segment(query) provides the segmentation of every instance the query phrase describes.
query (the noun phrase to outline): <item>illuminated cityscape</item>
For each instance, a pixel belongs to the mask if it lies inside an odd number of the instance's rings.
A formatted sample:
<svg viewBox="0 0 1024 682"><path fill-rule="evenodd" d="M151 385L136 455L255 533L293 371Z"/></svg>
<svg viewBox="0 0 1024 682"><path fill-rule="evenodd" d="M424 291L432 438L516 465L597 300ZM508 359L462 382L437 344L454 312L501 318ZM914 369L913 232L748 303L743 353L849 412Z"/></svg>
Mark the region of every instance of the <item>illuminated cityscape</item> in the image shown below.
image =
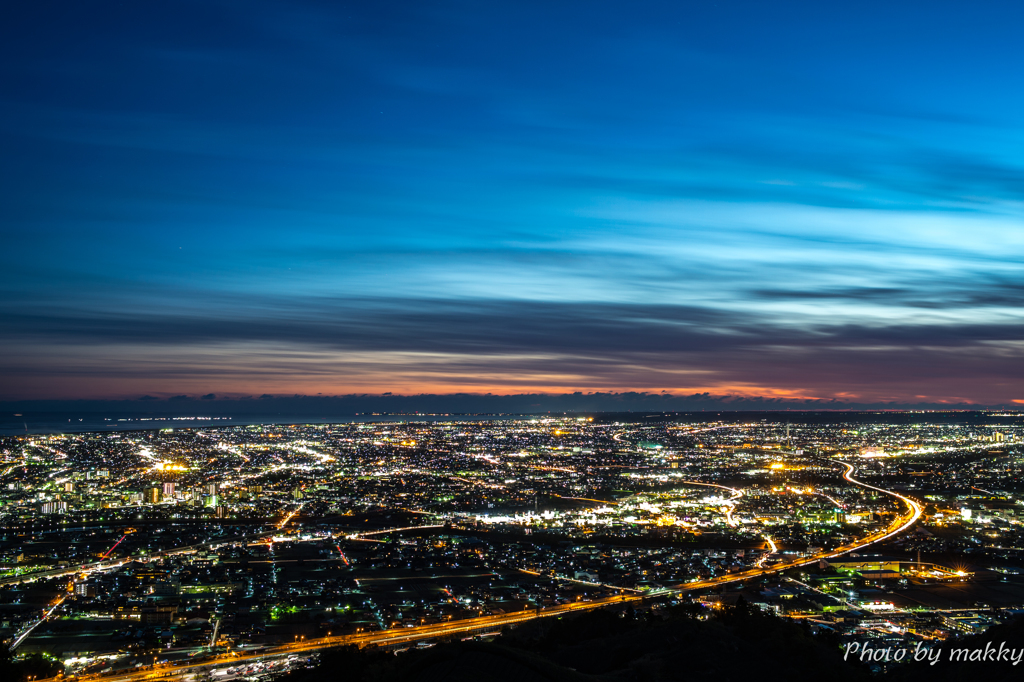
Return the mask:
<svg viewBox="0 0 1024 682"><path fill-rule="evenodd" d="M186 428L3 437L2 633L15 652L45 654L82 679L140 680L156 670L176 676L223 669L252 676L282 674L311 653L344 643L393 650L428 647L447 638L489 639L522 622L603 608L659 611L684 605L711 613L740 599L761 610L848 638L866 636L887 642L939 641L984 630L1024 608L1021 538L1024 511L1017 474L1024 452L1024 421L1016 414L979 414L967 422L886 422L884 415L832 423L659 415L632 422L605 415Z"/></svg>
<svg viewBox="0 0 1024 682"><path fill-rule="evenodd" d="M41 1L5 4L0 40L0 682L810 682L1019 682L1024 665L1024 53L1024 2L465 0L338 2L297 0Z"/></svg>

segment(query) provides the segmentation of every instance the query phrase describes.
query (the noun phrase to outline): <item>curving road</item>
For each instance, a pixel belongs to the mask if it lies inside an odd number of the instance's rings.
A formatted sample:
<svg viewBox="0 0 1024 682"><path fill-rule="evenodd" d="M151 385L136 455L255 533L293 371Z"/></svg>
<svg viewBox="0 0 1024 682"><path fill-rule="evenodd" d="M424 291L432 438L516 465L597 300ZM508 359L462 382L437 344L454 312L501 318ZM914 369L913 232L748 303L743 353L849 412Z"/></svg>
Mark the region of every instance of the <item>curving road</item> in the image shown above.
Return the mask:
<svg viewBox="0 0 1024 682"><path fill-rule="evenodd" d="M128 682L177 676L210 668L246 663L299 653L310 653L326 648L345 645L364 647L398 645L446 636L493 631L504 626L544 617L556 616L608 606L613 604L641 600L640 596L624 595L587 602L575 602L539 610L529 610L508 614L501 614L420 626L314 639L273 647L266 647L257 651L228 653L204 660L142 668L118 674L93 674L76 677L78 681ZM50 678L40 682L54 682L65 678Z"/></svg>
<svg viewBox="0 0 1024 682"><path fill-rule="evenodd" d="M888 527L847 545L825 552L768 567L757 567L744 571L706 580L686 583L642 595L629 594L583 602L577 602L541 609L473 618L420 626L324 638L265 648L255 652L222 654L209 659L147 668L114 675L93 674L79 677L79 681L130 682L176 676L205 669L298 653L306 653L341 645L394 645L447 636L489 631L524 621L605 607L610 605L638 601L647 597L681 593L741 581L811 564L823 559L832 558L881 542L910 528L922 515L922 506L915 500L902 494L865 483L853 477L855 466L846 462L838 462L845 466L844 479L855 485L894 497L907 507ZM52 678L44 682L54 682L61 678Z"/></svg>
<svg viewBox="0 0 1024 682"><path fill-rule="evenodd" d="M795 560L774 565L768 568L757 568L703 581L687 583L665 590L665 592L683 591L719 585L808 565L823 559L834 558L881 542L907 530L919 519L923 511L919 502L900 493L868 484L853 477L854 467L849 462L838 461L847 468L842 477L852 484L879 492L896 498L906 506L906 511L897 517L886 528L859 539L852 543L831 550Z"/></svg>

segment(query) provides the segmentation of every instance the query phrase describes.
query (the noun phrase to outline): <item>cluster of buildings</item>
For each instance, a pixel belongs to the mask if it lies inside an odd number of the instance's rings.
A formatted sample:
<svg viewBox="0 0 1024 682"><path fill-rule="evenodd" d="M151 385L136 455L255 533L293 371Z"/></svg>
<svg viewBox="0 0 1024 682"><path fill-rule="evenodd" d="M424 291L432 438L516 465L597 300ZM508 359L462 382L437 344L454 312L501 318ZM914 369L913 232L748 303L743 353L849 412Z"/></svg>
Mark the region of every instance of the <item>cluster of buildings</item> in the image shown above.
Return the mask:
<svg viewBox="0 0 1024 682"><path fill-rule="evenodd" d="M577 418L206 427L0 438L0 636L24 651L39 651L94 669L133 667L149 661L340 634L426 625L481 615L517 612L617 594L647 594L666 599L703 601L710 609L742 594L747 601L840 633L890 637L942 637L977 630L1024 601L1014 576L1024 572L1021 499L1017 486L1023 428L1011 425L804 424L656 421L620 422ZM898 500L883 490L901 491L921 500L925 513L912 531L888 542L890 558L848 556L778 577L768 573L721 588L679 592L691 583L749 573L845 547L888 527L902 512ZM981 595L975 600L942 592L953 583ZM851 462L866 487L843 479L843 462Z"/></svg>

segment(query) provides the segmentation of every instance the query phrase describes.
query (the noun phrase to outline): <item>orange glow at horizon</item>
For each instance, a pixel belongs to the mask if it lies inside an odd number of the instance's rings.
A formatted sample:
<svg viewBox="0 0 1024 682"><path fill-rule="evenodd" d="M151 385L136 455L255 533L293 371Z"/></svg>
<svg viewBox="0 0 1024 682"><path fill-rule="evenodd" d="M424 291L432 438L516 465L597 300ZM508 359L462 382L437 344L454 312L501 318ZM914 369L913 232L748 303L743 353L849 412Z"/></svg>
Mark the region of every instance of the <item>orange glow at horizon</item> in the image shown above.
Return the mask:
<svg viewBox="0 0 1024 682"><path fill-rule="evenodd" d="M153 383L163 383L142 378L121 381L113 378L89 381L82 391L68 390L66 381L60 394L47 393L36 397L50 399L136 400L144 394L160 400L183 394L194 398L212 393L219 399L240 399L265 395L276 397L334 397L358 395L377 396L401 396L462 394L483 396L526 395L592 394L641 393L679 398L703 394L715 399L756 399L858 402L926 402L951 405L981 403L966 397L895 395L891 392L809 391L805 389L744 384L704 384L686 387L599 384L591 385L536 381L480 382L466 381L461 377L452 377L451 381L375 380L365 375L342 387L336 384L325 385L301 376L287 382L277 378L256 384L219 379L185 378L155 391ZM1014 398L1013 403L1024 404L1024 400Z"/></svg>
<svg viewBox="0 0 1024 682"><path fill-rule="evenodd" d="M708 399L763 399L767 401L837 401L841 403L925 403L955 406L1006 404L1024 405L1024 399L1011 398L1017 387L1007 383L994 390L991 383L976 383L968 393L964 384L933 377L905 383L892 376L881 382L872 374L795 374L769 362L750 369L733 363L703 364L691 358L664 365L624 358L606 363L567 353L503 353L376 351L340 351L255 342L237 344L180 347L112 345L92 348L82 355L47 355L47 375L9 374L0 400L137 400L144 395L164 399L180 395L196 398L212 394L219 399L271 396L400 396L465 394L487 396L641 393L675 399L706 394Z"/></svg>

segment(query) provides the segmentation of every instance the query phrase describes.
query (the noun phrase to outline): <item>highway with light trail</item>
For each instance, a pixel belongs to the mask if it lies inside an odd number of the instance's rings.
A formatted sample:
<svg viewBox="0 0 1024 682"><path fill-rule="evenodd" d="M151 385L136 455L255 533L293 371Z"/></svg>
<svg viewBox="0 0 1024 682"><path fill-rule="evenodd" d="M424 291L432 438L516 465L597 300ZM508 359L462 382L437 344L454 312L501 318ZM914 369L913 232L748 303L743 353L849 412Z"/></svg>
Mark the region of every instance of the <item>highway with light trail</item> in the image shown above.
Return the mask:
<svg viewBox="0 0 1024 682"><path fill-rule="evenodd" d="M301 653L309 653L336 646L392 646L456 635L498 630L503 627L539 618L553 617L656 597L661 597L733 583L808 565L824 559L833 558L881 542L909 529L921 516L922 508L919 502L900 493L864 483L853 476L855 469L852 464L839 461L846 469L842 477L852 484L894 497L907 508L888 526L857 541L834 549L767 567L758 567L709 579L685 583L642 594L627 594L505 614L499 614L418 626L312 639L246 652L231 652L198 661L194 660L143 668L115 674L99 673L77 677L79 681L129 682L177 676L191 672Z"/></svg>

